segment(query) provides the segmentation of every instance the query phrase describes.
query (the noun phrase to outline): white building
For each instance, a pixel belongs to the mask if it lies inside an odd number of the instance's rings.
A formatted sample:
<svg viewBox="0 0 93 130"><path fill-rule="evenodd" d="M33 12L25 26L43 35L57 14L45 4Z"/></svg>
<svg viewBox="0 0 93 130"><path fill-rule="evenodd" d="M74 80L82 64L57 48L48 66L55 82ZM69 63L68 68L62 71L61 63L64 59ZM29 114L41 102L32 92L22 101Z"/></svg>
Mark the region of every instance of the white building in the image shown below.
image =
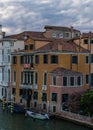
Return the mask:
<svg viewBox="0 0 93 130"><path fill-rule="evenodd" d="M2 31L2 25L0 25L0 99L3 99L1 98L6 97L7 100L10 100L11 98L11 93L10 89L11 81L11 52L12 52L19 49L20 47L20 49L24 49L24 39L21 39L13 38L11 34L11 36L3 36L4 33Z"/></svg>

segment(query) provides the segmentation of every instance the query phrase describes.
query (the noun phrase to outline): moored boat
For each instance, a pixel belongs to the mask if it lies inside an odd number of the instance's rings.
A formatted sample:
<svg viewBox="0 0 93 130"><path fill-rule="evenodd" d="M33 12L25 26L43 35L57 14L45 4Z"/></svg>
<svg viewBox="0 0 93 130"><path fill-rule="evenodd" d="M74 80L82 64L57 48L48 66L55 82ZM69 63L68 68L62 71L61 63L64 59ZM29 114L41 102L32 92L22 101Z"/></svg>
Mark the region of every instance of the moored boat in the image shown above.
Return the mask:
<svg viewBox="0 0 93 130"><path fill-rule="evenodd" d="M44 119L49 119L49 118L48 114L46 114L38 113L27 110L26 112L26 116L27 115L33 118L37 119L46 120Z"/></svg>

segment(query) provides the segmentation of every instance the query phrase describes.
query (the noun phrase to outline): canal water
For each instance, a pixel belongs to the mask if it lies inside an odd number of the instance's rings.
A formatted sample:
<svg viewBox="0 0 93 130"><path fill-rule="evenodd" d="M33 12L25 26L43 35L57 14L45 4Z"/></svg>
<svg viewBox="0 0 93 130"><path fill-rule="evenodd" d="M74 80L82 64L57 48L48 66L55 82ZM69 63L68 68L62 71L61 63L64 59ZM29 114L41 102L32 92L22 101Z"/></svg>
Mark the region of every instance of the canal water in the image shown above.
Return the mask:
<svg viewBox="0 0 93 130"><path fill-rule="evenodd" d="M29 117L25 118L24 114L10 114L10 112L5 111L4 112L0 106L0 130L92 130L91 128L87 128L82 126L77 125L73 123L59 119L53 119L41 121L42 120L33 120L33 119Z"/></svg>

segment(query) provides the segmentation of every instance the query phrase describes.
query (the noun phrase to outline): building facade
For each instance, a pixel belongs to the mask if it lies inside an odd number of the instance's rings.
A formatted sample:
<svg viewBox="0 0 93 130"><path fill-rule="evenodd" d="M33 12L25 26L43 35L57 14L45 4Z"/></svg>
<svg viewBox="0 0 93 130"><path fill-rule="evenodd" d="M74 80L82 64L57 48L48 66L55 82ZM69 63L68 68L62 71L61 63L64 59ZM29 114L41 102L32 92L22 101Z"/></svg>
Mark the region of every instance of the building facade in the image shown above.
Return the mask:
<svg viewBox="0 0 93 130"><path fill-rule="evenodd" d="M66 27L62 26L64 27L60 26L49 26L47 25L43 28L45 29L44 36L48 38L53 38L57 39L61 38L68 39L74 38L78 36L80 36L80 34L81 34L79 30L74 29L71 25L71 27Z"/></svg>
<svg viewBox="0 0 93 130"><path fill-rule="evenodd" d="M91 90L93 87L93 33L91 32L88 33L83 33L79 38L78 36L75 40L74 38L74 42L78 45L83 47L84 48L89 50L90 54L87 56L86 57L86 64L89 64L90 68L90 72L89 75L86 75L86 78L88 78L88 81L90 85Z"/></svg>
<svg viewBox="0 0 93 130"><path fill-rule="evenodd" d="M50 73L52 71L58 67L62 67L69 70L77 72L76 76L81 73L81 78L83 74L84 78L88 73L89 75L89 64L86 64L85 59L86 61L86 55L89 55L89 52L85 49L77 45L72 42L67 42L67 41L63 39L51 40L53 41L42 39L44 38L38 40L33 38L30 38L26 40L25 45L25 50L14 53L12 53L12 76L11 74L13 84L11 86L12 93L14 101L17 103L21 103L27 106L28 107L38 110L48 111L48 110L50 103L51 100L50 91L51 82ZM84 82L80 85L80 89L77 89L80 91L89 89L89 84L87 84L85 80L81 79L84 80L81 82ZM75 89L73 89L72 88L73 94ZM80 47L80 51L79 50Z"/></svg>

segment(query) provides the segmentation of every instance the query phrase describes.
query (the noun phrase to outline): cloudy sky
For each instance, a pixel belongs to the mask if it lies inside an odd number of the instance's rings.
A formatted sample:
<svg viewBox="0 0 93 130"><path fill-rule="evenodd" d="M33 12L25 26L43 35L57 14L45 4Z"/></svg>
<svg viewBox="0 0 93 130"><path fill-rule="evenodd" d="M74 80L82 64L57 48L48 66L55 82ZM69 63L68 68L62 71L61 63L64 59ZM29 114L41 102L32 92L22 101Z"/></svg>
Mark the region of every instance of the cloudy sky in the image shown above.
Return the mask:
<svg viewBox="0 0 93 130"><path fill-rule="evenodd" d="M72 26L77 29L83 32L87 31L93 31L93 0L0 0L0 24L2 24L3 31L6 31L6 34L12 34L19 33L26 30L31 31L44 31L44 26L46 25L65 26L69 27Z"/></svg>

